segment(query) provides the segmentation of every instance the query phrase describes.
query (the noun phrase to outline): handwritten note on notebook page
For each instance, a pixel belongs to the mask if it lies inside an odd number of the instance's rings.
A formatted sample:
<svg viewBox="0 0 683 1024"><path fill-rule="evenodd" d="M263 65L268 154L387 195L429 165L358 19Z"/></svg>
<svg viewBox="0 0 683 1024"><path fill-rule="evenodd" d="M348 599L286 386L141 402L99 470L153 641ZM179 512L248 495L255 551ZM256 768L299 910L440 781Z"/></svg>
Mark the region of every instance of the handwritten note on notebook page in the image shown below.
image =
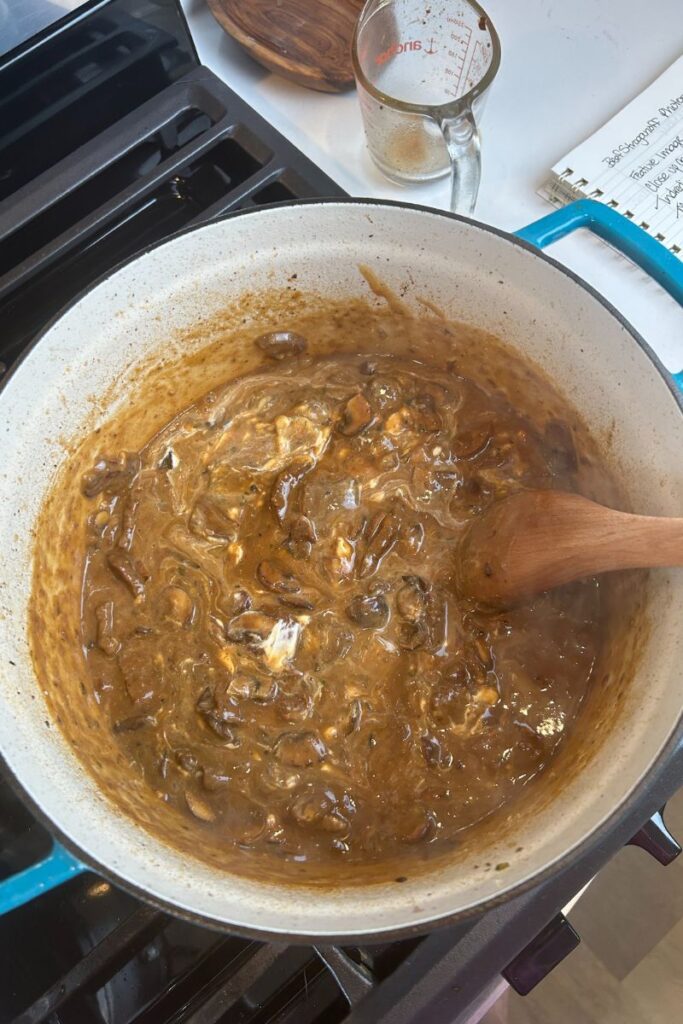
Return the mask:
<svg viewBox="0 0 683 1024"><path fill-rule="evenodd" d="M588 196L612 207L641 226L678 256L683 259L683 55L660 76L660 77L588 139L572 150L552 168L550 178L538 192L558 206Z"/></svg>

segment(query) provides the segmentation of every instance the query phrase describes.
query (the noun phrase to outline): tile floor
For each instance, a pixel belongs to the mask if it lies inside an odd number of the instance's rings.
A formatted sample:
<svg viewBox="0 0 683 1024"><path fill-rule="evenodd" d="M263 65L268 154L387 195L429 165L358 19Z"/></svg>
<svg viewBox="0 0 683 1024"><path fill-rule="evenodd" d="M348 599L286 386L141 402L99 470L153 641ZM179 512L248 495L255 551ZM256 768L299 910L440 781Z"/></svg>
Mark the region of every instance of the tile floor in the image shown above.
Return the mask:
<svg viewBox="0 0 683 1024"><path fill-rule="evenodd" d="M683 1020L683 854L665 869L638 848L626 848L602 871L569 916L583 942L557 969L528 996L523 999L510 991L486 1016L480 1024L673 1024ZM683 789L668 803L665 821L679 842L683 842Z"/></svg>

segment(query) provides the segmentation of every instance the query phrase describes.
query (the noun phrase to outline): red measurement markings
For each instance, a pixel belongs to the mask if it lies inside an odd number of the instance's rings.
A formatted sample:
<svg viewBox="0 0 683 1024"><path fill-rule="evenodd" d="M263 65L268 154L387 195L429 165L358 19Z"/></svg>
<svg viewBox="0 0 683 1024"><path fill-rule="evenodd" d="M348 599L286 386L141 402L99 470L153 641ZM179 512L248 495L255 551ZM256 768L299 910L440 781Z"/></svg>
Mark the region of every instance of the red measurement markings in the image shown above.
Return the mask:
<svg viewBox="0 0 683 1024"><path fill-rule="evenodd" d="M452 59L454 66L445 69L445 74L451 79L455 79L454 87L456 95L459 90L462 79L465 60L470 45L472 34L472 28L457 17L448 17L446 22L457 27L457 35L455 30L451 32L451 38L453 42L458 44L458 49L450 48L446 51L448 57Z"/></svg>
<svg viewBox="0 0 683 1024"><path fill-rule="evenodd" d="M404 42L394 42L385 50L377 54L374 59L376 64L380 65L384 64L395 56L410 52L422 51L423 47L421 40L408 40Z"/></svg>
<svg viewBox="0 0 683 1024"><path fill-rule="evenodd" d="M476 40L467 68L465 79L466 83L470 89L482 79L488 65L488 55L484 46L479 40Z"/></svg>

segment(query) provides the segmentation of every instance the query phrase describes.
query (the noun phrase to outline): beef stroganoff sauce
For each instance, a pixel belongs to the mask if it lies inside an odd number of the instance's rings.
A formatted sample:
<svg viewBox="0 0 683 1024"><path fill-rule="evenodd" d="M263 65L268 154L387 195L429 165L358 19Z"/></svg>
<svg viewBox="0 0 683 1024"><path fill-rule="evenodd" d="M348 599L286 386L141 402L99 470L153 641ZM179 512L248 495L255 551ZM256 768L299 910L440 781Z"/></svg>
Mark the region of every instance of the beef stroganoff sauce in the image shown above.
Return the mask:
<svg viewBox="0 0 683 1024"><path fill-rule="evenodd" d="M281 330L249 335L257 367L221 384L178 412L138 450L101 450L68 486L80 487L82 544L79 550L81 697L116 752L116 772L136 789L145 825L196 855L241 871L323 881L420 861L449 853L476 824L511 802L551 762L578 715L599 658L607 612L596 580L566 587L506 613L493 613L456 594L457 545L463 529L492 502L520 488L562 488L609 501L614 487L576 415L537 372L485 334L429 316L412 317L355 303L285 323Z"/></svg>

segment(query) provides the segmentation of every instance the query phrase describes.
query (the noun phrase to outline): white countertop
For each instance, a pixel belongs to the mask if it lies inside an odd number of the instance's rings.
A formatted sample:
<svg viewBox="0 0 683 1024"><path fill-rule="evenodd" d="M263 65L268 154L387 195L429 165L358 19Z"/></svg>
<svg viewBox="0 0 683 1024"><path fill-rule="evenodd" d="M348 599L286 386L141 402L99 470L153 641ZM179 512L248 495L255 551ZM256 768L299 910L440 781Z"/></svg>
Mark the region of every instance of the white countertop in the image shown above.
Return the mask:
<svg viewBox="0 0 683 1024"><path fill-rule="evenodd" d="M482 182L475 217L505 230L513 230L550 212L553 208L535 193L551 166L644 88L683 52L683 14L679 0L504 0L482 0L502 39L502 64L488 99L482 130ZM182 0L201 60L351 195L401 199L439 208L448 207L449 186L446 180L426 185L403 187L390 183L375 169L367 155L355 91L340 95L317 93L285 81L255 64L215 21L203 0ZM610 300L642 334L672 372L683 369L683 312L660 287L602 242L582 230L552 247L550 253L573 269Z"/></svg>

